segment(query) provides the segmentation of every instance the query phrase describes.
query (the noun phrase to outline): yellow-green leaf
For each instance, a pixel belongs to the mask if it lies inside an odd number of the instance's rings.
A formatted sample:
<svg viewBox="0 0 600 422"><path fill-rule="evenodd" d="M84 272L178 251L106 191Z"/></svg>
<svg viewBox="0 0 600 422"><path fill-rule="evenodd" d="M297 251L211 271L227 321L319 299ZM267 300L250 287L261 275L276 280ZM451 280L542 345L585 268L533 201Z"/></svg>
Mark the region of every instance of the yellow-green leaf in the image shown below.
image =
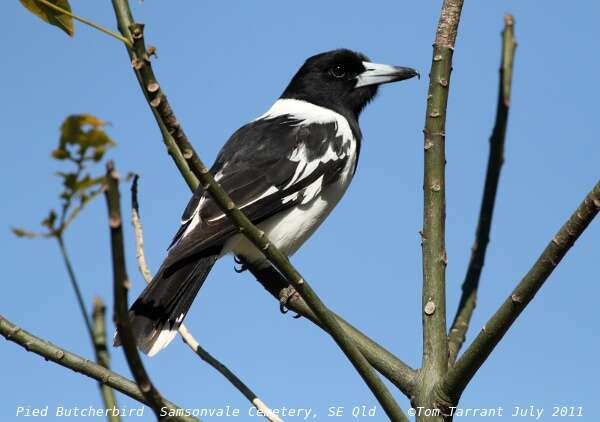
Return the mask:
<svg viewBox="0 0 600 422"><path fill-rule="evenodd" d="M12 231L15 236L23 238L34 238L42 236L44 234L26 230L21 228L11 228Z"/></svg>
<svg viewBox="0 0 600 422"><path fill-rule="evenodd" d="M69 157L69 153L67 150L63 149L56 149L51 152L51 156L56 159L59 160L63 160Z"/></svg>
<svg viewBox="0 0 600 422"><path fill-rule="evenodd" d="M74 27L72 17L49 6L38 0L20 0L24 7L44 21L61 29L70 36L74 36ZM50 3L66 11L71 12L71 8L68 0L46 0L46 2Z"/></svg>

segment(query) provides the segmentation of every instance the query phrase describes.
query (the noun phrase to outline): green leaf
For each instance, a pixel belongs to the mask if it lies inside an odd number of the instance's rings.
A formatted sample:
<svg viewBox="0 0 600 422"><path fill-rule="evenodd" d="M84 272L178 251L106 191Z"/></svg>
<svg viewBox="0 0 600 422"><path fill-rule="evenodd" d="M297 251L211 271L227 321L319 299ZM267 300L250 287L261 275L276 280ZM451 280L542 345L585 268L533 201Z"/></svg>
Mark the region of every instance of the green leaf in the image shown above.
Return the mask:
<svg viewBox="0 0 600 422"><path fill-rule="evenodd" d="M22 238L34 238L42 236L46 236L46 234L30 231L20 228L11 228L12 231L15 236Z"/></svg>
<svg viewBox="0 0 600 422"><path fill-rule="evenodd" d="M55 229L54 228L54 225L56 221L57 215L54 210L51 210L48 216L43 220L41 224L51 230Z"/></svg>
<svg viewBox="0 0 600 422"><path fill-rule="evenodd" d="M63 160L69 157L70 155L69 151L65 149L60 148L52 151L51 154L52 157L58 160Z"/></svg>
<svg viewBox="0 0 600 422"><path fill-rule="evenodd" d="M48 6L37 0L20 0L23 6L27 8L31 12L40 18L44 21L61 29L70 36L74 36L74 30L73 21L71 17ZM71 8L68 0L47 0L48 2L57 6L66 11L71 12Z"/></svg>
<svg viewBox="0 0 600 422"><path fill-rule="evenodd" d="M76 190L77 180L77 173L69 173L57 172L57 175L63 178L63 184L66 189L71 192L73 192Z"/></svg>
<svg viewBox="0 0 600 422"><path fill-rule="evenodd" d="M94 186L104 183L105 176L101 176L96 178L92 178L88 175L87 174L84 178L78 181L77 182L75 186L75 190L79 192L86 190Z"/></svg>
<svg viewBox="0 0 600 422"><path fill-rule="evenodd" d="M107 123L89 114L80 114L67 117L61 127L61 136L59 144L59 149L65 149L65 145L76 145L80 147L78 153L82 158L88 148L92 148L94 151L92 157L86 157L86 159L92 159L98 162L103 156L106 149L115 145L115 143L102 129Z"/></svg>

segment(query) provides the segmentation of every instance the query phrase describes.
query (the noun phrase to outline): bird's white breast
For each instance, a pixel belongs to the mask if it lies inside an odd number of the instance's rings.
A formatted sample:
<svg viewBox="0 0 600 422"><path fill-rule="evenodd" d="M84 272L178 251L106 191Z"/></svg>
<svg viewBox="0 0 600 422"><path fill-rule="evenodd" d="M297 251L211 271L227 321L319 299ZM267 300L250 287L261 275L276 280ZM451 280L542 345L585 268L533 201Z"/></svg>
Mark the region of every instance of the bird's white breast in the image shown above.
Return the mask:
<svg viewBox="0 0 600 422"><path fill-rule="evenodd" d="M301 245L309 238L325 219L341 198L347 189L352 179L357 159L357 141L352 132L348 121L340 114L328 109L303 101L288 99L281 99L276 102L269 111L259 118L275 117L286 114L292 115L296 119L301 120L301 124L322 123L336 122L337 136L342 136L348 148L344 148L349 158L336 181L322 187L323 177L318 178L307 188L308 194L304 191L304 199L301 203L262 222L259 226L273 243L284 253L289 256L296 252ZM238 234L228 240L223 250L223 254L232 252L255 264L266 263L265 257L243 235ZM327 154L314 160L324 162L335 157L329 157ZM293 152L291 159L297 154L297 159L303 159L301 150ZM308 162L306 167L315 166L319 163ZM297 175L300 179L303 175Z"/></svg>

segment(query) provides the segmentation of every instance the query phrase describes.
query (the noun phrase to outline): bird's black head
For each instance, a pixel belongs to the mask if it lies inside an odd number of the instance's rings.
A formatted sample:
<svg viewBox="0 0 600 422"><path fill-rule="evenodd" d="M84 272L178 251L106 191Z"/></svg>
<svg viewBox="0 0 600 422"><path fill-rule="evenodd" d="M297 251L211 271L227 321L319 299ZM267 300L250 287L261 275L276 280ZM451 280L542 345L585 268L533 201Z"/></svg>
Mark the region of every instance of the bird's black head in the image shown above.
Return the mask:
<svg viewBox="0 0 600 422"><path fill-rule="evenodd" d="M392 82L411 78L418 75L417 71L410 68L393 66L371 63L365 55L345 49L339 49L310 57L295 75L281 97L303 100L331 109L345 115L349 114L357 120L361 111L374 97L380 84Z"/></svg>

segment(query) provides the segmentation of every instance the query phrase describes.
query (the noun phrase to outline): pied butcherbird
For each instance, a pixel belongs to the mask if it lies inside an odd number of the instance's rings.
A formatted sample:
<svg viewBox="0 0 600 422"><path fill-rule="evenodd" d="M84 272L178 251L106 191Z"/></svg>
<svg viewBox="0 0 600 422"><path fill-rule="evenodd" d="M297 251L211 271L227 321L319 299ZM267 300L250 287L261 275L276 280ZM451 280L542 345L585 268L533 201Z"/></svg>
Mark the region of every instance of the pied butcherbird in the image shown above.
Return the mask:
<svg viewBox="0 0 600 422"><path fill-rule="evenodd" d="M379 85L411 78L419 74L414 69L373 63L362 54L345 49L340 49L309 57L294 76L281 96L266 113L237 130L224 145L210 171L216 180L251 221L263 230L273 244L289 257L310 237L326 218L346 191L356 171L362 136L358 121L360 113L376 94ZM258 268L270 265L265 256L244 237L201 185L194 193L183 214L180 227L159 270L131 307L130 316L138 347L150 357L163 349L172 341L199 290L218 258L231 253ZM115 344L120 344L116 335Z"/></svg>

